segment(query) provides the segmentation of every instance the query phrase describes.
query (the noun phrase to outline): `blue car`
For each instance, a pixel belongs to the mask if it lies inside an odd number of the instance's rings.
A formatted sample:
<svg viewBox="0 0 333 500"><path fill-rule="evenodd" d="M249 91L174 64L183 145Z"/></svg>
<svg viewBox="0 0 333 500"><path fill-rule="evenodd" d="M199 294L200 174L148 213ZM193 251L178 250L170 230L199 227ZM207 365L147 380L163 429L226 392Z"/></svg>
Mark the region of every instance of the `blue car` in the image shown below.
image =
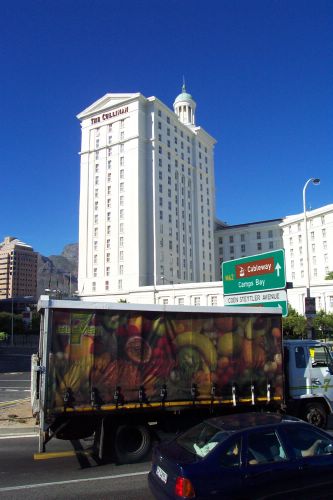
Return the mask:
<svg viewBox="0 0 333 500"><path fill-rule="evenodd" d="M246 413L213 418L199 424L169 442L158 444L153 451L152 466L148 479L150 489L156 499L276 499L333 499L333 439L329 434L294 417L269 413Z"/></svg>

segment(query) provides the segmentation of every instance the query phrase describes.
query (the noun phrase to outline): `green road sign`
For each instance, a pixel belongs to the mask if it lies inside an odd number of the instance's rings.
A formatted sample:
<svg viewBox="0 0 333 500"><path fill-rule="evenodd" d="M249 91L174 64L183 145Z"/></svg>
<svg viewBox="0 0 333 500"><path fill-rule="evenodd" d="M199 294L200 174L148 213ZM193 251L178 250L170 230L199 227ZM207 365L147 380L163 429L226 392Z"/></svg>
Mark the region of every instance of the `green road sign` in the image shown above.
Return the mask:
<svg viewBox="0 0 333 500"><path fill-rule="evenodd" d="M228 261L222 263L222 271L223 291L224 295L237 294L241 294L258 291L273 290L282 289L286 287L284 250L280 249L275 251Z"/></svg>
<svg viewBox="0 0 333 500"><path fill-rule="evenodd" d="M280 307L282 311L282 316L285 317L288 315L287 294L285 290L273 290L271 291L257 292L244 294L234 295L227 295L224 299L224 304L227 306L253 306L260 307L258 306L269 307Z"/></svg>

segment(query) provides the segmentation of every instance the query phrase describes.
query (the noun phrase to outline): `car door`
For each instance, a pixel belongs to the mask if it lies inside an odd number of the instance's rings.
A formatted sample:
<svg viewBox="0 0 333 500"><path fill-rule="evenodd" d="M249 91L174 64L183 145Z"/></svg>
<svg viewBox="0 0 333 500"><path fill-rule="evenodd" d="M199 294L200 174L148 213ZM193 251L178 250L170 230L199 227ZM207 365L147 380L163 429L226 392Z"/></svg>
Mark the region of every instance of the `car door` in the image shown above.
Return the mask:
<svg viewBox="0 0 333 500"><path fill-rule="evenodd" d="M204 467L200 467L201 470L196 472L196 481L200 483L200 490L196 488L196 493L199 499L214 499L236 499L241 497L243 478L241 457L242 451L242 436L238 435L229 439L222 445L213 450L208 456Z"/></svg>
<svg viewBox="0 0 333 500"><path fill-rule="evenodd" d="M327 498L321 495L329 491L332 499L333 477L332 473L333 469L333 438L330 436L306 424L291 425L283 426L283 433L286 437L287 447L290 446L289 454L294 456L294 459L297 464L299 472L298 473L299 489L301 489L303 495L312 496L317 499L320 493L320 498Z"/></svg>
<svg viewBox="0 0 333 500"><path fill-rule="evenodd" d="M250 499L271 498L292 498L288 493L290 490L297 489L297 482L295 479L298 473L298 465L292 458L288 452L276 428L271 427L257 430L249 431L246 436L243 490L244 494L244 498Z"/></svg>

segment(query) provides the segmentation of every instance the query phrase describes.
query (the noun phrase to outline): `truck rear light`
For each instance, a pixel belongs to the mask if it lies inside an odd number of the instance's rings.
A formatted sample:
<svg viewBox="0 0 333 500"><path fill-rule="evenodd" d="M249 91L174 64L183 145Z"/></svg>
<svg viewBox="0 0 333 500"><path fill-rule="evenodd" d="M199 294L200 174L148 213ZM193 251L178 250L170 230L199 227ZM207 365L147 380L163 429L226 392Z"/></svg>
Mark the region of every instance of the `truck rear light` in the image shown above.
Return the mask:
<svg viewBox="0 0 333 500"><path fill-rule="evenodd" d="M186 478L178 476L176 479L175 488L175 495L180 497L187 498L194 498L195 494L193 486L190 480Z"/></svg>

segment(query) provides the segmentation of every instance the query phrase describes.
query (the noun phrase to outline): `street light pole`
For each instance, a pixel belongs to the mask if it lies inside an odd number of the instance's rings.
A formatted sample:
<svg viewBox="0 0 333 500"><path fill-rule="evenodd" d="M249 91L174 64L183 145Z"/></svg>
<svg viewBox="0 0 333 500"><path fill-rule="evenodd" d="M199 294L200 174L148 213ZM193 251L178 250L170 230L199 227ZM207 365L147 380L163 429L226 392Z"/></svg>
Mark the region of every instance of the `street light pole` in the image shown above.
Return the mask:
<svg viewBox="0 0 333 500"><path fill-rule="evenodd" d="M320 179L316 178L311 178L309 179L308 179L304 186L303 191L303 202L304 224L305 233L306 251L306 265L307 269L306 292L306 296L310 298L310 269L309 254L308 231L307 226L306 203L306 190L309 184L312 183L316 185L320 184Z"/></svg>
<svg viewBox="0 0 333 500"><path fill-rule="evenodd" d="M306 202L306 189L310 183L316 185L320 184L320 178L309 178L306 182L303 188L303 204L304 226L305 237L306 259L306 294L305 305L308 299L311 297L310 288L311 284L310 277L310 264L309 253L308 230L307 225ZM305 313L307 320L307 334L308 338L312 338L311 320L309 316L307 316L306 306L305 308Z"/></svg>

